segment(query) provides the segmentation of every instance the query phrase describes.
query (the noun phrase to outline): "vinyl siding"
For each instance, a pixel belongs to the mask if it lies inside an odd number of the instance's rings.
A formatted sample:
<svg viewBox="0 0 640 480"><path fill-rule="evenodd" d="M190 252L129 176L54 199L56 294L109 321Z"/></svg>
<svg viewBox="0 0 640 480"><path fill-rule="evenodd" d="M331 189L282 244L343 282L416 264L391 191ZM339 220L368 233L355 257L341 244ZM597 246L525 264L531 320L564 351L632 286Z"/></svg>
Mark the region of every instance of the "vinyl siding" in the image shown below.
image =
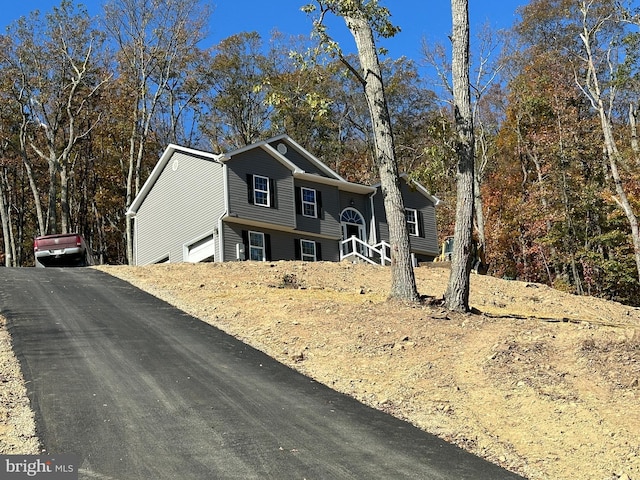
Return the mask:
<svg viewBox="0 0 640 480"><path fill-rule="evenodd" d="M274 224L286 227L295 228L294 182L291 171L272 157L262 149L258 148L237 155L227 162L228 187L229 191L229 215L242 219ZM260 175L275 180L275 204L270 207L250 204L248 200L249 190L247 183L247 175Z"/></svg>
<svg viewBox="0 0 640 480"><path fill-rule="evenodd" d="M285 141L281 140L275 142L269 143L273 148L277 150L279 144L284 143L287 147L287 151L284 155L288 160L292 162L298 167L303 170L307 173L317 174L325 177L329 176L314 163L308 160L307 157L301 154Z"/></svg>
<svg viewBox="0 0 640 480"><path fill-rule="evenodd" d="M411 251L421 256L426 257L438 255L437 224L436 226L435 206L430 200L419 192L413 189L402 179L401 182L401 191L406 208L411 208L417 210L421 219L420 232L420 236L410 236ZM378 239L381 240L389 241L389 231L381 192L379 191L374 198L375 217L378 223Z"/></svg>
<svg viewBox="0 0 640 480"><path fill-rule="evenodd" d="M135 218L136 226L136 258L138 266L155 262L169 255L169 262L183 262L183 245L214 231L217 225L218 219L224 209L224 195L222 165L210 159L187 155L180 152L175 152L139 209Z"/></svg>
<svg viewBox="0 0 640 480"><path fill-rule="evenodd" d="M224 254L224 261L236 261L236 244L243 244L243 240L242 231L254 231L263 233L270 236L270 244L271 256L270 261L290 261L295 260L295 253L294 240L299 239L307 239L321 244L321 261L339 261L339 257L338 242L334 240L321 239L310 236L305 236L304 233L291 233L232 223L224 222L224 228L225 243Z"/></svg>
<svg viewBox="0 0 640 480"><path fill-rule="evenodd" d="M297 230L303 232L340 237L341 233L340 220L340 196L338 188L321 184L314 184L314 182L295 180L295 189L307 188L316 190L316 194L318 199L318 193L321 201L320 216L316 218L307 217L297 212ZM296 204L300 204L300 200L296 194ZM296 206L297 211L300 207Z"/></svg>

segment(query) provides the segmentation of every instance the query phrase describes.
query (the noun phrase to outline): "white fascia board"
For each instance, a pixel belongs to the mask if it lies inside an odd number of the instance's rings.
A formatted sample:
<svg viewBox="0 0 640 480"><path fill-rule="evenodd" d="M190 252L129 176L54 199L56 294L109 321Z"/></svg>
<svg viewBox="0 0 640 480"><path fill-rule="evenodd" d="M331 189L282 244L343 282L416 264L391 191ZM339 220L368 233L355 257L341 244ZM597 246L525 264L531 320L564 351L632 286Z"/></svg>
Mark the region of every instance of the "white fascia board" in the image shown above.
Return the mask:
<svg viewBox="0 0 640 480"><path fill-rule="evenodd" d="M437 206L443 202L437 197L433 195L422 185L418 182L410 178L408 174L402 173L399 177L403 179L408 183L412 184L416 189L433 203L434 203L434 206ZM377 189L381 186L380 181L373 186Z"/></svg>
<svg viewBox="0 0 640 480"><path fill-rule="evenodd" d="M303 172L294 173L294 178L337 187L340 190L362 194L372 194L377 190L374 187L365 185L353 183L343 180L339 180L332 178L324 177L320 175Z"/></svg>
<svg viewBox="0 0 640 480"><path fill-rule="evenodd" d="M325 164L303 147L294 140L288 137L286 139L299 153L316 166L322 171L331 177L337 180L347 181L342 177L336 172ZM270 140L272 141L278 140L276 139Z"/></svg>
<svg viewBox="0 0 640 480"><path fill-rule="evenodd" d="M259 146L266 151L275 158L282 164L295 174L304 173L304 170L300 169L299 167L289 160L283 155L281 154L274 148L268 143L263 144Z"/></svg>
<svg viewBox="0 0 640 480"><path fill-rule="evenodd" d="M257 148L262 148L268 152L294 173L302 173L305 172L270 145L278 141L283 141L287 143L319 169L335 180L346 181L341 176L317 158L286 134L282 134L277 136L251 144L236 150L227 153L226 157L221 161L226 161L238 154Z"/></svg>

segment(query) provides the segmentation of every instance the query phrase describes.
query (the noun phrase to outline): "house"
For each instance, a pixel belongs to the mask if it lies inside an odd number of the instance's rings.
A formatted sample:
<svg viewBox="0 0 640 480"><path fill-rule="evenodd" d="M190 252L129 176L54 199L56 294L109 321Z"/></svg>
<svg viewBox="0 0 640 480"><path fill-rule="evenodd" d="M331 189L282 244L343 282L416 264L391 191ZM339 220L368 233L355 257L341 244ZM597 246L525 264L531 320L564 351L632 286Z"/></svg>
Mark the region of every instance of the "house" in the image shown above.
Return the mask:
<svg viewBox="0 0 640 480"><path fill-rule="evenodd" d="M369 186L348 182L285 134L224 154L215 154L174 145L168 146L127 212L127 216L133 219L134 245L134 264L142 265L164 262L199 262L204 261L271 260L338 261L348 256L375 263L388 263L388 227L379 185ZM434 208L440 201L407 176L402 176L401 187L406 209L412 252L417 261L432 260L439 252Z"/></svg>

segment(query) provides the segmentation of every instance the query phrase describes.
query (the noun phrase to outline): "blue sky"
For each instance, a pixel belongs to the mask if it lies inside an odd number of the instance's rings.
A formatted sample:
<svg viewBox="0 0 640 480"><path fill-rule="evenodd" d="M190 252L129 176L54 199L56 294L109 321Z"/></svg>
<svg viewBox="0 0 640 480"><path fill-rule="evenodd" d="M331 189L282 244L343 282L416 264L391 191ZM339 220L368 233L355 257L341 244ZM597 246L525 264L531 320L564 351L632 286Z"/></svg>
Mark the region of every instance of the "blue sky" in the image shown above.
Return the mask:
<svg viewBox="0 0 640 480"><path fill-rule="evenodd" d="M266 41L274 28L286 34L306 34L310 32L311 24L306 15L299 10L300 6L309 2L305 0L214 0L214 10L211 19L209 45L201 45L206 48L233 34L248 31L259 31ZM385 40L382 45L388 49L390 58L404 56L418 60L420 56L421 41L424 37L430 42L438 42L445 43L451 28L450 0L382 0L382 4L390 9L394 23L401 27L402 31L392 39ZM482 24L489 23L494 29L510 27L516 18L516 8L529 2L525 0L470 0L470 19L473 31L478 29ZM2 7L2 29L14 20L35 10L45 13L60 4L60 0L0 0ZM355 51L350 35L343 24L339 23L334 26L336 38L343 42L343 50L350 53ZM79 0L88 8L90 15L100 15L103 0Z"/></svg>

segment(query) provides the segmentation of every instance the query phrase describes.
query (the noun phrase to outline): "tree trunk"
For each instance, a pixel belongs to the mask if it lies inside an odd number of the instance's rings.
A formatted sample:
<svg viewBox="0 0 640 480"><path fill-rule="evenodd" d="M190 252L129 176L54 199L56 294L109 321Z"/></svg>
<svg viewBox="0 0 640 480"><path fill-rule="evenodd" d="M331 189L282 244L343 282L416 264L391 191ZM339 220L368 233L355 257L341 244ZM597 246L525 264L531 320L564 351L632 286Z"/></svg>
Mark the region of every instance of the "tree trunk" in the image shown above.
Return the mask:
<svg viewBox="0 0 640 480"><path fill-rule="evenodd" d="M379 173L386 215L389 227L389 237L391 248L391 265L392 281L390 298L408 301L415 301L419 298L411 259L410 246L404 204L400 188L400 180L394 148L394 143L388 106L386 101L383 82L372 30L366 19L359 16L351 15L344 17L347 25L354 37L358 51L366 98L372 122L376 163Z"/></svg>
<svg viewBox="0 0 640 480"><path fill-rule="evenodd" d="M474 138L470 96L469 63L469 33L468 0L451 0L453 25L452 44L452 80L454 99L454 109L457 134L456 150L458 158L457 179L457 199L452 262L448 286L445 295L445 304L449 310L465 312L469 310L470 276L472 264L472 244L474 197Z"/></svg>
<svg viewBox="0 0 640 480"><path fill-rule="evenodd" d="M32 168L30 163L26 159L23 155L23 163L28 179L33 198L34 204L36 211L36 215L38 223L38 234L42 235L46 234L46 223L42 207L42 203L40 199L38 188L34 177Z"/></svg>
<svg viewBox="0 0 640 480"><path fill-rule="evenodd" d="M593 57L592 42L593 36L598 32L589 28L587 21L590 5L582 1L581 8L583 16L583 30L580 36L584 46L586 69L585 93L587 92L592 105L599 115L604 141L604 146L609 163L612 178L617 196L613 198L624 212L630 225L634 254L639 282L640 280L640 231L637 217L630 203L618 169L618 164L621 158L613 133L612 122L603 99L603 91L601 87L596 64ZM609 104L613 101L615 94L615 88L611 86Z"/></svg>
<svg viewBox="0 0 640 480"><path fill-rule="evenodd" d="M62 165L60 172L60 193L61 215L61 233L70 233L70 216L69 195L68 191L69 177L66 165Z"/></svg>
<svg viewBox="0 0 640 480"><path fill-rule="evenodd" d="M630 103L629 114L629 120L631 132L631 147L635 157L636 165L640 166L640 144L638 138L637 123L638 111L637 107L634 103Z"/></svg>
<svg viewBox="0 0 640 480"><path fill-rule="evenodd" d="M57 233L57 201L56 203L57 189L56 185L57 179L57 166L54 160L49 160L49 179L48 202L48 208L45 234L53 234Z"/></svg>
<svg viewBox="0 0 640 480"><path fill-rule="evenodd" d="M615 188L617 198L613 197L625 214L630 225L635 259L639 282L640 280L640 231L637 217L634 212L624 188L622 180L618 170L618 159L619 153L616 147L611 125L605 111L604 106L600 100L598 106L605 143L606 150L609 161L611 173Z"/></svg>
<svg viewBox="0 0 640 480"><path fill-rule="evenodd" d="M481 193L480 182L477 175L474 178L474 204L475 222L478 238L477 240L478 244L478 251L486 252L486 241L485 224L483 200Z"/></svg>
<svg viewBox="0 0 640 480"><path fill-rule="evenodd" d="M12 267L11 240L10 230L9 213L7 207L7 203L5 200L5 188L4 175L0 180L0 219L2 226L2 230L4 250L4 263L6 267Z"/></svg>

